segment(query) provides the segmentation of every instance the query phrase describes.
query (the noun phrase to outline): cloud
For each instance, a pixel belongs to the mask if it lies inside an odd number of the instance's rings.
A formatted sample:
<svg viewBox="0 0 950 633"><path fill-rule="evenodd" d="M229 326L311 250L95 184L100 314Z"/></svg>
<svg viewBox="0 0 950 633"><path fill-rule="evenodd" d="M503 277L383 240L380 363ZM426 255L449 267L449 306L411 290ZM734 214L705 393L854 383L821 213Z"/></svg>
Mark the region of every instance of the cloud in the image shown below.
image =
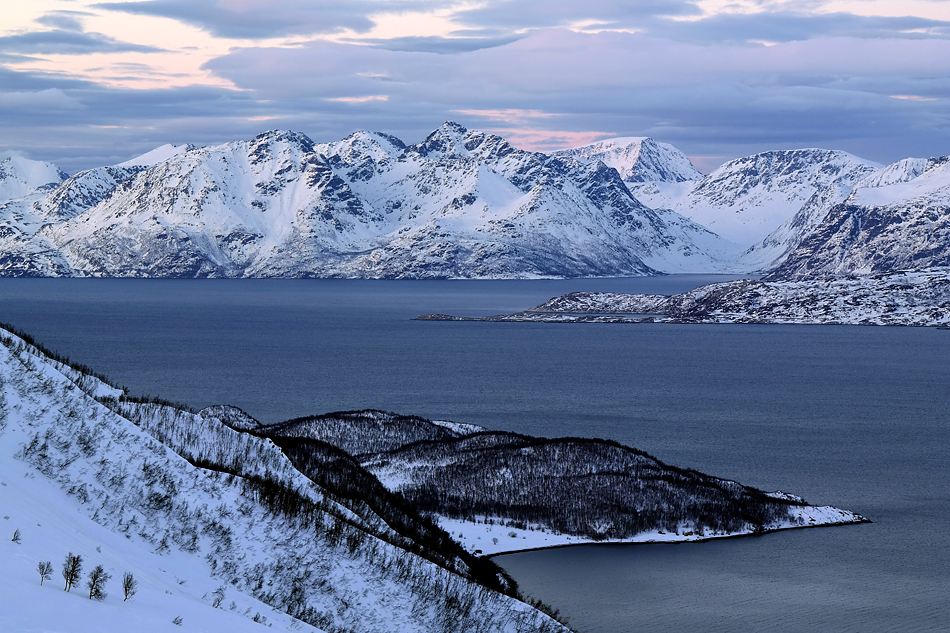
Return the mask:
<svg viewBox="0 0 950 633"><path fill-rule="evenodd" d="M59 30L68 31L83 31L82 19L93 15L87 12L71 11L55 11L46 14L36 19L36 22L44 26Z"/></svg>
<svg viewBox="0 0 950 633"><path fill-rule="evenodd" d="M123 42L102 34L78 32L74 30L65 30L40 31L0 37L0 51L17 54L58 55L69 54L114 53L132 52L147 53L159 52L163 49Z"/></svg>
<svg viewBox="0 0 950 633"><path fill-rule="evenodd" d="M258 0L145 0L132 2L108 2L92 5L96 8L133 14L171 18L196 26L220 37L240 39L259 39L292 35L307 35L335 33L347 30L366 32L376 25L369 16L377 13L386 12L431 9L436 3L405 0L393 2L381 0L284 0L277 2Z"/></svg>
<svg viewBox="0 0 950 633"><path fill-rule="evenodd" d="M512 145L525 150L539 152L549 152L560 149L586 145L615 135L608 132L586 131L569 131L545 129L507 128L487 128L486 131L502 136L508 140Z"/></svg>
<svg viewBox="0 0 950 633"><path fill-rule="evenodd" d="M950 76L950 42L943 40L900 40L830 37L765 46L744 43L686 43L638 34L612 32L585 34L555 29L538 31L510 44L451 56L392 51L342 44L318 43L294 49L243 49L211 62L206 67L255 95L280 95L281 102L306 107L318 100L377 93L380 79L386 79L387 106L369 119L350 120L351 125L421 135L442 120L463 115L466 124L476 128L480 123L523 135L532 130L531 147L542 147L544 133L557 145L556 137L610 130L619 135L652 135L699 155L724 155L724 148L759 151L773 147L834 146L853 151L874 148L868 158L885 161L895 156L889 147L910 147L908 133L911 128L918 144L934 153L947 153L939 145L950 141L947 127L940 123L943 102L901 102L890 95L924 95L948 88L932 78ZM340 114L321 110L323 127ZM395 127L382 127L383 121L395 121ZM547 124L557 115L557 127Z"/></svg>
<svg viewBox="0 0 950 633"><path fill-rule="evenodd" d="M588 11L619 24L639 24L638 32L580 32L564 28L541 28L515 33L490 11L506 11L530 24L579 21L584 4L557 1L549 14L531 18L532 3L492 2L467 17L466 28L437 37L307 42L290 46L249 46L236 49L203 65L221 86L130 90L39 72L0 70L0 139L63 166L67 170L119 161L167 142L206 144L249 138L266 127L294 128L318 140L336 140L357 129L387 131L411 143L422 139L445 119L454 119L471 128L493 131L528 149L551 149L616 136L654 136L696 156L730 158L768 149L816 146L838 148L885 163L902 157L947 154L950 138L950 41L934 36L943 22L856 19L854 15L806 16L782 22L790 14L717 16L685 21L660 17L660 3L634 3L628 7L594 2ZM137 3L143 11L195 10L192 19L220 32L239 28L260 34L337 27L361 14L350 6L309 25L306 4L298 0L275 6L271 24L251 25L261 3L221 0L225 17L210 15L210 2L149 1ZM40 48L0 38L0 53L10 59ZM147 67L118 63L110 66L116 73L139 78L156 74ZM689 2L663 4L687 16L696 8ZM91 35L59 28L54 37ZM926 37L903 33L924 25ZM289 24L296 10L301 24ZM770 40L771 46L754 43L754 39ZM355 5L361 12L377 5Z"/></svg>
<svg viewBox="0 0 950 633"><path fill-rule="evenodd" d="M327 101L354 104L368 103L369 102L380 101L384 102L389 100L388 95L369 95L371 96L351 97L343 97L327 98Z"/></svg>
<svg viewBox="0 0 950 633"><path fill-rule="evenodd" d="M812 14L808 13L783 11L746 14L720 14L693 21L654 20L643 29L645 33L678 41L701 42L761 42L778 43L807 40L823 37L889 38L921 39L926 38L950 38L950 22L913 17L896 17L862 16L846 13Z"/></svg>
<svg viewBox="0 0 950 633"><path fill-rule="evenodd" d="M464 37L416 36L395 37L384 39L363 38L359 39L351 38L342 41L361 44L392 51L415 52L424 52L442 54L453 54L470 52L482 49L503 46L524 37L523 35L510 34L503 37L486 37L482 36Z"/></svg>
<svg viewBox="0 0 950 633"><path fill-rule="evenodd" d="M697 2L686 0L629 0L622 2L611 0L587 0L583 2L572 0L496 0L481 4L476 8L462 10L455 13L454 18L459 23L478 28L492 28L511 30L564 27L576 24L592 22L616 28L636 28L658 16L679 17L700 17L703 13Z"/></svg>
<svg viewBox="0 0 950 633"><path fill-rule="evenodd" d="M47 112L52 112L64 110L79 110L84 108L78 99L69 95L58 87L37 91L4 92L0 93L0 112L12 110L16 111L29 110Z"/></svg>

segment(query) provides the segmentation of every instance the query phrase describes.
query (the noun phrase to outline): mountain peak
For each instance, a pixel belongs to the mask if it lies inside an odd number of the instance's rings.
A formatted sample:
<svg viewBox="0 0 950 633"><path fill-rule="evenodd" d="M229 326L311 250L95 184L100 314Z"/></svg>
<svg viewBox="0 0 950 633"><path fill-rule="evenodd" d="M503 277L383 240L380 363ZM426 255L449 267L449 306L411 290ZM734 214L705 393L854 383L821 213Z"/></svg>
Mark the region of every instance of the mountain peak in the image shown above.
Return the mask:
<svg viewBox="0 0 950 633"><path fill-rule="evenodd" d="M440 127L431 133L419 144L410 146L407 150L425 157L430 157L434 155L440 155L445 158L453 158L468 157L469 153L465 146L465 137L470 131L463 126L453 121L445 121Z"/></svg>
<svg viewBox="0 0 950 633"><path fill-rule="evenodd" d="M57 185L69 176L52 163L28 159L17 154L12 154L0 161L0 202L23 197L41 189Z"/></svg>
<svg viewBox="0 0 950 633"><path fill-rule="evenodd" d="M165 144L141 155L116 165L116 167L150 167L176 156L197 148L197 146L190 144L179 145Z"/></svg>
<svg viewBox="0 0 950 633"><path fill-rule="evenodd" d="M596 142L583 146L558 151L552 154L560 158L586 163L600 160L609 167L616 168L625 182L682 182L702 179L704 175L693 166L688 157L672 145L661 143L650 137L620 137Z"/></svg>
<svg viewBox="0 0 950 633"><path fill-rule="evenodd" d="M270 145L276 143L285 143L290 145L297 146L306 151L312 151L314 143L309 137L304 134L290 130L275 129L263 132L255 136L251 141L251 145L258 146L264 144Z"/></svg>

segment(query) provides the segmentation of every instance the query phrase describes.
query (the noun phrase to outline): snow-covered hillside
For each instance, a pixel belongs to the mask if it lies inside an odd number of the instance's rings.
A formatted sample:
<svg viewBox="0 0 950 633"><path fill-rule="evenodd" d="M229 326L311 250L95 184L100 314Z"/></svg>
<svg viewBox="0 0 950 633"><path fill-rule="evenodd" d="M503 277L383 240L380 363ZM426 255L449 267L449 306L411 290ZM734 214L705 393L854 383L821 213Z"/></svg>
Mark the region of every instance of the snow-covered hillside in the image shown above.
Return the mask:
<svg viewBox="0 0 950 633"><path fill-rule="evenodd" d="M701 180L704 176L690 161L688 157L672 145L660 142L648 137L625 137L610 139L579 147L555 151L551 155L564 159L569 159L584 163L591 163L599 160L608 166L617 169L622 179L628 183L661 182L680 182Z"/></svg>
<svg viewBox="0 0 950 633"><path fill-rule="evenodd" d="M20 210L35 219L0 230L0 271L7 275L35 274L93 276L232 277L510 278L643 275L657 272L695 272L726 269L732 256L732 245L687 219L670 211L654 212L632 196L617 172L598 160L563 159L516 149L501 138L446 123L415 146L381 133L358 132L338 142L317 144L300 133L275 131L214 147L166 146L115 167L95 169L78 174L41 200L21 201Z"/></svg>
<svg viewBox="0 0 950 633"><path fill-rule="evenodd" d="M878 165L841 151L802 149L766 152L730 161L699 181L676 183L645 183L633 188L634 195L651 208L669 208L705 226L723 237L750 249L740 259L740 269L755 270L777 259L804 234L820 221L829 207L847 197L856 181L874 171Z"/></svg>
<svg viewBox="0 0 950 633"><path fill-rule="evenodd" d="M0 204L11 200L28 196L40 190L47 190L56 186L66 178L66 174L51 163L31 160L18 155L11 155L0 160Z"/></svg>
<svg viewBox="0 0 950 633"><path fill-rule="evenodd" d="M823 220L769 275L769 279L833 278L851 275L865 275L905 269L917 269L950 265L950 155L939 158L904 160L879 170L857 183L852 193L841 203L832 207Z"/></svg>
<svg viewBox="0 0 950 633"><path fill-rule="evenodd" d="M799 527L865 522L864 518L849 511L828 507L814 507L792 496L778 497L729 481L667 465L641 451L605 440L569 438L546 439L371 410L322 414L258 428L257 432L278 442L296 462L309 452L324 450L307 442L329 443L345 451L417 511L432 515L473 553L489 555L508 551L594 542L665 542L699 540ZM287 437L300 443L293 453L287 451Z"/></svg>
<svg viewBox="0 0 950 633"><path fill-rule="evenodd" d="M72 633L132 629L143 632L173 630L208 631L257 631L261 624L289 631L565 631L564 627L522 602L472 582L459 559L434 562L411 553L425 547L408 545L369 507L339 500L299 472L272 442L228 428L218 421L155 403L119 401L120 391L47 356L15 336L2 331L0 352L0 523L8 533L0 546L4 603L0 626L5 631L68 631ZM108 575L105 601L89 600L85 573L99 564ZM69 553L83 557L83 575L70 592L64 592L60 572ZM131 572L138 591L126 602L121 579ZM54 575L41 585L38 563L51 561Z"/></svg>
<svg viewBox="0 0 950 633"><path fill-rule="evenodd" d="M526 311L513 314L479 318L457 317L435 314L416 317L422 320L462 320L582 323L631 323L654 322L681 323L780 323L924 326L950 327L950 268L933 268L916 271L895 272L864 277L831 280L771 281L741 280L708 285L675 296L622 294L597 292L577 292L557 297Z"/></svg>

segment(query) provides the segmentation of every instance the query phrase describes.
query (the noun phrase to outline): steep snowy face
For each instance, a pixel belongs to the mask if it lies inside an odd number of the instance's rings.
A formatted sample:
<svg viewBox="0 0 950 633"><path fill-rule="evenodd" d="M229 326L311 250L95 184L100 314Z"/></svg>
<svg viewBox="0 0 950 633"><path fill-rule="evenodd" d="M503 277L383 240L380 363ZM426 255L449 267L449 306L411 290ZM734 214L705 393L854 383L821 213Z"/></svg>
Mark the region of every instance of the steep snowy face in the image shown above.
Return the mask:
<svg viewBox="0 0 950 633"><path fill-rule="evenodd" d="M834 206L819 225L803 239L782 263L771 272L769 279L829 278L950 265L950 156L924 160L908 159L887 167L863 180L845 201Z"/></svg>
<svg viewBox="0 0 950 633"><path fill-rule="evenodd" d="M641 201L654 208L665 207L684 215L728 239L746 246L753 245L743 259L743 268L755 268L780 256L801 233L817 223L830 206L846 198L856 181L881 166L840 151L813 149L796 150L766 152L728 162L692 186L666 187L647 185L633 191ZM790 224L773 235L785 222Z"/></svg>
<svg viewBox="0 0 950 633"><path fill-rule="evenodd" d="M130 159L115 166L119 168L138 167L149 167L191 150L196 149L196 146L190 144L182 145L165 144L137 157Z"/></svg>
<svg viewBox="0 0 950 633"><path fill-rule="evenodd" d="M560 158L587 163L599 160L608 166L617 169L622 179L628 183L661 182L679 182L700 180L705 176L694 167L687 156L671 145L658 142L650 137L626 137L606 140L579 147L556 151L551 154Z"/></svg>
<svg viewBox="0 0 950 633"><path fill-rule="evenodd" d="M51 163L31 160L16 155L12 155L0 161L0 204L8 201L27 196L38 191L51 189L67 178L67 174Z"/></svg>
<svg viewBox="0 0 950 633"><path fill-rule="evenodd" d="M347 230L353 228L353 218L362 215L359 203L315 151L311 139L293 132L271 131L246 141L184 151L139 171L113 191L111 195L79 217L43 231L45 235L62 250L75 268L99 275L122 276L240 276L249 265L292 238L298 232L322 228L325 236L345 239ZM317 227L324 216L335 220L329 227Z"/></svg>

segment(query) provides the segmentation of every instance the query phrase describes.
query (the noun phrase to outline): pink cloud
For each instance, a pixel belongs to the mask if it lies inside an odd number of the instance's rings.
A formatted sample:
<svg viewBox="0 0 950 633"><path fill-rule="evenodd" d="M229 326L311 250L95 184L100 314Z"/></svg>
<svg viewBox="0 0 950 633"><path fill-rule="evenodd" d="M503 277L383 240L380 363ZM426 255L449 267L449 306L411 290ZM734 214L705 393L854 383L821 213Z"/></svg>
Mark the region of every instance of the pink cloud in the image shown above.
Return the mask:
<svg viewBox="0 0 950 633"><path fill-rule="evenodd" d="M540 130L532 129L490 128L485 130L497 134L505 138L514 146L527 151L548 152L559 149L589 144L604 138L615 136L615 134L605 132L587 131Z"/></svg>

